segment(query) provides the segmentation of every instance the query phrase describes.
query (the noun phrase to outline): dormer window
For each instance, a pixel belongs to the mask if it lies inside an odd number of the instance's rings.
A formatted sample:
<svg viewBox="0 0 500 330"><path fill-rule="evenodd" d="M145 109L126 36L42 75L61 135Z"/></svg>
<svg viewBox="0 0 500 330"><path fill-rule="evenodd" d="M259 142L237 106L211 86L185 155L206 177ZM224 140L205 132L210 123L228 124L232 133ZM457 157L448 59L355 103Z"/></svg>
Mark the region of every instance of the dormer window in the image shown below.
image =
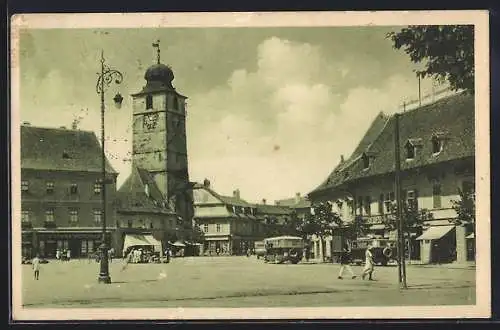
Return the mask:
<svg viewBox="0 0 500 330"><path fill-rule="evenodd" d="M147 95L146 98L146 110L153 109L153 99L152 95Z"/></svg>
<svg viewBox="0 0 500 330"><path fill-rule="evenodd" d="M432 153L435 155L438 154L442 151L443 146L442 141L440 138L435 135L431 138L432 149Z"/></svg>
<svg viewBox="0 0 500 330"><path fill-rule="evenodd" d="M414 144L410 141L407 141L406 145L405 143L406 160L413 160L415 157L416 152L416 148Z"/></svg>
<svg viewBox="0 0 500 330"><path fill-rule="evenodd" d="M362 158L363 169L365 170L369 168L370 164L370 159L366 153L363 153Z"/></svg>

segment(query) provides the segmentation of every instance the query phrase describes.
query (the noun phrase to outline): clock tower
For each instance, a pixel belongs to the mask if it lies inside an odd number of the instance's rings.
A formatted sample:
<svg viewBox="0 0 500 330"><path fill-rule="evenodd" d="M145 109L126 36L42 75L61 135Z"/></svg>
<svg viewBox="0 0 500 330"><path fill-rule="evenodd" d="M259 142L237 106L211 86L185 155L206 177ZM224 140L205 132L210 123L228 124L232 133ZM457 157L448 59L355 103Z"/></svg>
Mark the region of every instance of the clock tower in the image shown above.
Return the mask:
<svg viewBox="0 0 500 330"><path fill-rule="evenodd" d="M160 62L159 42L152 44L157 50L157 62L147 69L144 76L146 83L140 92L133 94L133 145L132 156L133 166L147 170L150 174L167 202L178 215L182 217L185 223L190 223L192 215L192 201L189 181L186 136L186 97L177 92L172 83L174 76L172 69L168 66Z"/></svg>

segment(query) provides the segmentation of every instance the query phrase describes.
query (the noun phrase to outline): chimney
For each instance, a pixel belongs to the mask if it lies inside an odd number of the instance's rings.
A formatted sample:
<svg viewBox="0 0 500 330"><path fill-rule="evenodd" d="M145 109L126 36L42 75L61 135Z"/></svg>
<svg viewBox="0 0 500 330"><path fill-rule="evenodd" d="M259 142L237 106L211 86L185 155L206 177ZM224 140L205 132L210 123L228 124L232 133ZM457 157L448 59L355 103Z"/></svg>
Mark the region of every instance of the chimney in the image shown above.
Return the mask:
<svg viewBox="0 0 500 330"><path fill-rule="evenodd" d="M203 184L204 187L206 188L210 188L210 181L206 178L205 177Z"/></svg>
<svg viewBox="0 0 500 330"><path fill-rule="evenodd" d="M240 193L239 189L237 189L233 191L233 197L239 199L240 199Z"/></svg>
<svg viewBox="0 0 500 330"><path fill-rule="evenodd" d="M341 155L340 160L341 164L342 163L346 160L344 160L344 155Z"/></svg>
<svg viewBox="0 0 500 330"><path fill-rule="evenodd" d="M264 204L266 204L266 199L262 199L262 204L266 205Z"/></svg>
<svg viewBox="0 0 500 330"><path fill-rule="evenodd" d="M298 204L299 203L301 199L301 195L299 191L297 194L296 192L295 200L295 204Z"/></svg>
<svg viewBox="0 0 500 330"><path fill-rule="evenodd" d="M24 121L23 124L25 126L31 126L30 122L26 121Z"/></svg>

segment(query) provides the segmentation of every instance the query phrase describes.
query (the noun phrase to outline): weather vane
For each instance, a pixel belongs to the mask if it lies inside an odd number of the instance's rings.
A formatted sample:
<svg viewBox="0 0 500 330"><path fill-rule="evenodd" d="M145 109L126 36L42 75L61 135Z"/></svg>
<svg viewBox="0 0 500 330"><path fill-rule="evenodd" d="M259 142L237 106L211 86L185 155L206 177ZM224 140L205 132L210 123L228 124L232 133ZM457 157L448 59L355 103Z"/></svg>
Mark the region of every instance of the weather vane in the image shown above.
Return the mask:
<svg viewBox="0 0 500 330"><path fill-rule="evenodd" d="M152 46L157 49L157 63L160 64L160 40L157 40L156 43L153 43Z"/></svg>

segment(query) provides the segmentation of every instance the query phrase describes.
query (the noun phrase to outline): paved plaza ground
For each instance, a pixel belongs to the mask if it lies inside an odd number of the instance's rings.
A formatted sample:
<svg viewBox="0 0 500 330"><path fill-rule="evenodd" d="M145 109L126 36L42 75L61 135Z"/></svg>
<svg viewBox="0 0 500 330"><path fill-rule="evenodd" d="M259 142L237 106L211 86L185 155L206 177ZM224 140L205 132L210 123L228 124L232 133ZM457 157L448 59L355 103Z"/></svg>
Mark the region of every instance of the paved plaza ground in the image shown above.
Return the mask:
<svg viewBox="0 0 500 330"><path fill-rule="evenodd" d="M97 284L99 265L96 261L74 260L67 262L52 261L42 265L39 281L34 280L30 265L22 265L22 284L23 304L26 308L83 307L126 307L130 308L151 307L298 307L432 305L462 305L475 304L475 269L456 269L448 267L428 267L409 265L407 269L409 290L399 290L397 279L397 266L377 267L374 275L375 281L365 281L345 277L342 281L336 278L341 265L333 264L267 264L253 257L189 257L174 259L168 264L131 264L122 272L123 260L114 260L110 265L112 284ZM355 273L360 274L362 267L353 266Z"/></svg>

